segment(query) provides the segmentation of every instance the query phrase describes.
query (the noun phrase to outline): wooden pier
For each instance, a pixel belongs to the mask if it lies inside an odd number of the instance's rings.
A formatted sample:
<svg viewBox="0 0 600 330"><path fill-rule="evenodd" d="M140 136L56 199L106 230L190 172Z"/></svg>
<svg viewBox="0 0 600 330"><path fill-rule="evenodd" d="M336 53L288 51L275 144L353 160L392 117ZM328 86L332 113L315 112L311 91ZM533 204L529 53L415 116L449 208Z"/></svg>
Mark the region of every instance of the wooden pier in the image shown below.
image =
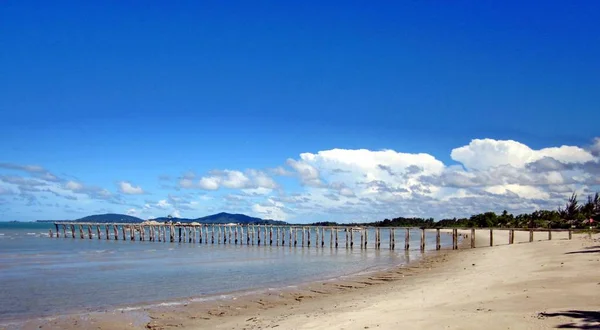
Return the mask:
<svg viewBox="0 0 600 330"><path fill-rule="evenodd" d="M441 234L452 235L452 250L458 249L460 236L466 237L470 236L470 247L475 248L476 228L443 228L431 229L404 227L361 227L339 226L299 226L220 224L166 223L98 223L54 222L56 232L49 231L49 237L56 238L63 237L86 239L94 239L94 231L97 239L180 243L197 244L214 244L303 247L325 248L327 239L329 248L338 248L342 246L347 249L355 249L355 240L361 250L371 248L379 250L381 246L382 231L387 238L387 245L389 250L396 250L395 242L397 235L404 231L404 250L410 250L411 232L420 231L420 251L426 251L428 235L433 242L431 235L435 235L435 250L442 249ZM505 230L509 231L507 244L514 244L515 231L529 231L529 241L533 242L533 231L543 231L548 233L547 239L551 240L553 231L563 232L568 231L568 240L572 237L572 230L550 229L489 229L489 246L494 246L494 230ZM369 241L369 233L374 235L373 241ZM339 238L341 231L343 242Z"/></svg>

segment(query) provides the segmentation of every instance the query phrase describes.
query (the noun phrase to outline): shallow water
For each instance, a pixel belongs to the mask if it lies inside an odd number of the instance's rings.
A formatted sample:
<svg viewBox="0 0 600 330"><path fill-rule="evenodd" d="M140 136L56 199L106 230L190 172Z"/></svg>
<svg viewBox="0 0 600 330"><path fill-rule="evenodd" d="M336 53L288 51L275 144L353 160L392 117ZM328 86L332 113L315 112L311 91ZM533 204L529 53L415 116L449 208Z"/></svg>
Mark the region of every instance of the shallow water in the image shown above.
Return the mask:
<svg viewBox="0 0 600 330"><path fill-rule="evenodd" d="M362 272L379 270L404 264L420 257L419 245L420 231L411 231L411 251L404 251L404 230L396 230L396 251L389 251L387 230L382 232L381 250L373 249L374 232L369 233L369 249L359 249L360 236L354 235L355 248L345 249L344 233L339 234L340 249L329 248L329 233L325 234L325 247L254 246L223 244L173 243L123 240L89 239L71 238L69 232L67 237L48 238L48 229L55 229L51 223L0 223L0 314L2 321L75 312L107 309L112 307L191 298L201 299L228 293L281 287L310 281L334 278ZM435 233L428 233L426 239L428 250L434 249ZM451 235L442 235L442 246L451 246Z"/></svg>

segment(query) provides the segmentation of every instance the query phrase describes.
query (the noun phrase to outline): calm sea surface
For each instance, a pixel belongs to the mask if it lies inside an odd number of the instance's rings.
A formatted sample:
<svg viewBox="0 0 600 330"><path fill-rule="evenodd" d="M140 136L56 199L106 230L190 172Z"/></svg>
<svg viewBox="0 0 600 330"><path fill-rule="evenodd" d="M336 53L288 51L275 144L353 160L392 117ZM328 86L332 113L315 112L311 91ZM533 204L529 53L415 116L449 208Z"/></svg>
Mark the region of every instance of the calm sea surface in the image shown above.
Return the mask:
<svg viewBox="0 0 600 330"><path fill-rule="evenodd" d="M330 279L363 272L379 270L407 263L420 257L419 247L420 231L411 232L411 249L407 254L404 250L404 231L396 230L396 251L388 250L388 231L382 232L381 250L373 250L374 232L369 233L369 249L359 249L360 235L354 235L355 249L345 249L344 234L339 234L340 249L329 249L329 234L326 233L325 248L307 247L256 246L215 244L148 242L115 240L97 239L80 239L78 231L75 239L69 237L49 238L48 231L54 225L45 223L0 223L0 322L42 316L129 306L140 304L189 299L210 299L226 294L283 287L315 280ZM427 233L428 250L434 249L435 239L434 233ZM451 235L442 235L442 245L451 246Z"/></svg>

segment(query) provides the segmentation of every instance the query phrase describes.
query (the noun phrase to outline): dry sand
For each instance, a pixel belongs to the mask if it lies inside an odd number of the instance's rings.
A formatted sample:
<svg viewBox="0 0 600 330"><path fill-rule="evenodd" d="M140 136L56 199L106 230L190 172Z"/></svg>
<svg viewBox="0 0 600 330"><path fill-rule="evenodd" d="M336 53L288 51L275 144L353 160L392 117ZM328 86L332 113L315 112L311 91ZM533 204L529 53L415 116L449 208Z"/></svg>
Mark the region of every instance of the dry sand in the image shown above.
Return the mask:
<svg viewBox="0 0 600 330"><path fill-rule="evenodd" d="M145 327L152 329L264 329L268 328L289 329L548 329L556 328L600 329L600 242L597 234L592 240L585 235L574 235L572 240L566 240L567 233L554 234L550 242L546 233L536 231L534 243L507 245L508 235L506 231L494 231L494 247L489 247L489 231L476 231L476 249L465 248L459 251L442 251L412 266L366 276L358 276L347 281L313 283L294 290L256 295L212 303L195 303L174 308L154 308L132 314L107 313L59 319L43 324L44 329L92 328L97 329L137 329ZM515 243L529 241L528 232L517 232ZM37 328L35 323L29 323L30 328Z"/></svg>

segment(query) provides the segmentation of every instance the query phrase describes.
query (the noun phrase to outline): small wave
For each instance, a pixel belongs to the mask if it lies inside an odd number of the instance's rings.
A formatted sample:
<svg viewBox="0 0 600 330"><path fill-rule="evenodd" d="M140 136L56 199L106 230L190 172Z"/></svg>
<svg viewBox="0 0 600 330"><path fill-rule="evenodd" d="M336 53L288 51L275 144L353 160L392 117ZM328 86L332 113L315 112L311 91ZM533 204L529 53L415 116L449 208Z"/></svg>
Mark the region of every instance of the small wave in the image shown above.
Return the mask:
<svg viewBox="0 0 600 330"><path fill-rule="evenodd" d="M31 235L35 236L37 234L35 233L26 233L26 235L28 235L33 236Z"/></svg>

